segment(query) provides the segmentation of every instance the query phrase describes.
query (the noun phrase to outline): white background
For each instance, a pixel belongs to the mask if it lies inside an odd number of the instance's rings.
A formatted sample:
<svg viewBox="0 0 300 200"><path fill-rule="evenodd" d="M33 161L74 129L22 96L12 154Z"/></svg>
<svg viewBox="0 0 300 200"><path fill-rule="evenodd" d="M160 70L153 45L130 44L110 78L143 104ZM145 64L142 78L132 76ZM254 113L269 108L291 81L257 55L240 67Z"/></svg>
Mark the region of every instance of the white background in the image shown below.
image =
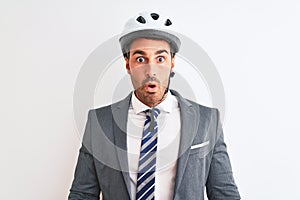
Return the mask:
<svg viewBox="0 0 300 200"><path fill-rule="evenodd" d="M243 199L258 200L300 199L299 185L300 175L299 145L300 133L299 123L300 99L299 89L300 15L300 1L251 0L245 1L230 0L198 1L141 1L51 0L1 1L0 8L1 127L0 199L48 200L59 199L67 199L68 192L72 179L80 145L80 140L73 112L73 91L77 76L84 62L92 51L112 36L120 33L125 22L128 18L142 10L158 8L167 13L180 25L180 32L194 40L206 51L217 67L224 85L226 97L226 119L224 123L224 130L236 182ZM86 114L81 121L85 123ZM120 66L120 70L124 70L124 66Z"/></svg>

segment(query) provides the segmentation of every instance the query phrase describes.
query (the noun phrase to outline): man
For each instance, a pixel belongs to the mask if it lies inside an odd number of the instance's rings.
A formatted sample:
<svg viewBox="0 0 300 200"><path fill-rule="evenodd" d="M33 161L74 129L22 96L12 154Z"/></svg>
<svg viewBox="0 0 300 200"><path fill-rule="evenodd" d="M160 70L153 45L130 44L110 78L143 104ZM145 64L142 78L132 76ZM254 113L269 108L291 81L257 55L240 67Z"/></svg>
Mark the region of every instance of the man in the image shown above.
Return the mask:
<svg viewBox="0 0 300 200"><path fill-rule="evenodd" d="M171 20L158 13L145 12L138 15L128 21L119 39L126 63L126 69L131 79L135 91L123 100L111 105L89 111L88 119L72 185L69 196L69 200L88 199L98 199L101 192L103 199L113 200L140 199L176 199L203 200L205 187L208 198L215 200L230 200L241 199L234 181L230 163L225 144L218 110L206 107L185 99L177 92L169 89L170 77L174 76L175 56L180 47L180 39L173 30L173 24Z"/></svg>

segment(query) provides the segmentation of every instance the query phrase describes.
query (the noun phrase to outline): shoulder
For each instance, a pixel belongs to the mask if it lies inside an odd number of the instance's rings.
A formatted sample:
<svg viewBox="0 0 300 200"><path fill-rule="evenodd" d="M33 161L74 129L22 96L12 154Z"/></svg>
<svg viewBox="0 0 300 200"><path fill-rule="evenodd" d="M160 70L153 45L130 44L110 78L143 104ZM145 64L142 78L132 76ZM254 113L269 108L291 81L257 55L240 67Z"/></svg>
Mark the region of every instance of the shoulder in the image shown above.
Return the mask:
<svg viewBox="0 0 300 200"><path fill-rule="evenodd" d="M218 118L219 112L220 111L216 108L203 105L191 100L187 99L180 95L181 94L176 91L172 90L171 89L171 93L175 96L176 96L179 102L179 105L186 105L186 106L191 108L200 115L205 118Z"/></svg>
<svg viewBox="0 0 300 200"><path fill-rule="evenodd" d="M90 109L88 112L90 113L87 115L92 116L97 116L98 119L102 119L103 117L108 118L106 117L112 116L113 112L115 114L121 111L128 110L131 99L132 93L131 93L126 97L116 102L105 106L103 106L96 108Z"/></svg>
<svg viewBox="0 0 300 200"><path fill-rule="evenodd" d="M185 99L191 104L192 104L193 107L198 108L201 112L203 114L218 114L219 110L218 108L206 106L202 104L198 103L188 99Z"/></svg>
<svg viewBox="0 0 300 200"><path fill-rule="evenodd" d="M192 101L188 99L186 99L199 114L200 115L202 120L205 119L211 121L218 121L220 113L218 108L211 107L200 104L196 102Z"/></svg>
<svg viewBox="0 0 300 200"><path fill-rule="evenodd" d="M111 113L111 109L112 105L108 105L100 107L96 108L93 108L88 110L88 119L91 119L95 117L100 118L102 116L107 116Z"/></svg>

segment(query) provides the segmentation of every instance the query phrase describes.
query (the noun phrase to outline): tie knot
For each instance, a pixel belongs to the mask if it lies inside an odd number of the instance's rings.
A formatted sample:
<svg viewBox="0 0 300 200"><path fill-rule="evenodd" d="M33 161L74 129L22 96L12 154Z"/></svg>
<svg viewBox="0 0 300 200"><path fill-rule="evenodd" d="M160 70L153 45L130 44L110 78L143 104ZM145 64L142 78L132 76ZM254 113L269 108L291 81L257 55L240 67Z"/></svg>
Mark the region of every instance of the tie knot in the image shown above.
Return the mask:
<svg viewBox="0 0 300 200"><path fill-rule="evenodd" d="M155 119L156 119L160 113L160 110L157 108L153 108L155 109L148 109L144 111L146 113L147 117L150 117L151 118L152 113Z"/></svg>

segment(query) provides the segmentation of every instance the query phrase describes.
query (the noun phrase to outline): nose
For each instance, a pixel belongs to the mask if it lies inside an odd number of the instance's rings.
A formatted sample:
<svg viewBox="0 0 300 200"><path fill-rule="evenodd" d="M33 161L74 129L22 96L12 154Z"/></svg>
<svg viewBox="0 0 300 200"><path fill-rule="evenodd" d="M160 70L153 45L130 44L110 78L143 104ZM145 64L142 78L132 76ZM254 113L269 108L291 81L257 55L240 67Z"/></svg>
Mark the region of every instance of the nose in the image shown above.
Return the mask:
<svg viewBox="0 0 300 200"><path fill-rule="evenodd" d="M146 74L150 76L151 77L152 76L156 76L157 71L155 65L156 64L149 64L151 63L147 64L146 70Z"/></svg>

